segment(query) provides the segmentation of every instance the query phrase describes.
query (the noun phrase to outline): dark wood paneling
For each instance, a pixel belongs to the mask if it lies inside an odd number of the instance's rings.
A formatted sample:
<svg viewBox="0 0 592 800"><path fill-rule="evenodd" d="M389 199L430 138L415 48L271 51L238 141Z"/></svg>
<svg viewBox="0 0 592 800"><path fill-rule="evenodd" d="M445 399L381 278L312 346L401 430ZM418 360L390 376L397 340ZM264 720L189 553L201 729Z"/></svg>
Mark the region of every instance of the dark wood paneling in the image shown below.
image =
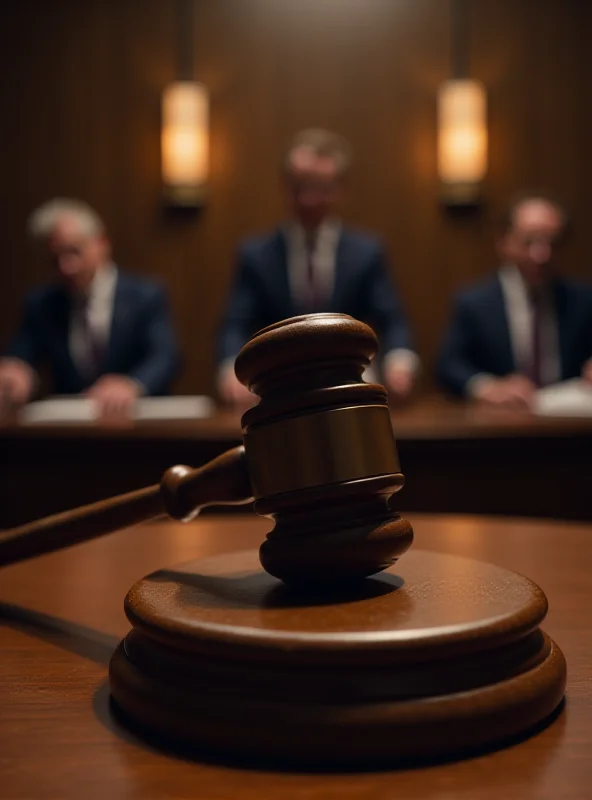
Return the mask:
<svg viewBox="0 0 592 800"><path fill-rule="evenodd" d="M490 220L508 194L524 186L548 187L562 194L574 210L575 233L565 253L565 271L589 278L586 225L592 209L592 168L587 149L592 138L591 112L587 97L592 58L588 42L592 24L591 4L573 0L468 0L469 69L489 87L491 156L484 208L477 215L451 216L438 207L435 154L436 89L450 71L450 3L437 0L306 0L291 3L268 0L195 0L196 75L210 87L212 98L211 200L199 217L170 217L161 212L159 173L159 109L161 89L176 73L175 3L162 0L55 0L15 0L1 4L0 61L3 89L3 177L1 188L3 263L0 272L0 345L6 341L18 318L18 303L24 291L46 275L25 241L25 217L36 204L56 194L81 196L97 207L109 224L120 264L161 277L168 283L186 355L186 371L177 388L187 393L213 390L213 340L230 278L234 248L241 236L274 224L281 215L281 193L276 170L284 146L295 128L317 124L337 129L353 142L357 163L345 216L349 222L375 230L385 238L428 374L454 289L495 266Z"/></svg>

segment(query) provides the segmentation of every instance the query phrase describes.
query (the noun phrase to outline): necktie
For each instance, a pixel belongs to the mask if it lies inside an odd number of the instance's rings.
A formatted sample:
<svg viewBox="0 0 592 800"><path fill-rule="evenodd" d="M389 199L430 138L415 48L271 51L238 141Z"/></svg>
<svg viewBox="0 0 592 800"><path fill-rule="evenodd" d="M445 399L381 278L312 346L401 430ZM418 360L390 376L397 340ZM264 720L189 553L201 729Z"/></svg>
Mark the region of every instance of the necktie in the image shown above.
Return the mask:
<svg viewBox="0 0 592 800"><path fill-rule="evenodd" d="M90 380L94 380L101 374L103 367L105 355L105 348L104 343L92 323L89 298L86 296L80 300L79 309L79 321L85 344L85 371Z"/></svg>

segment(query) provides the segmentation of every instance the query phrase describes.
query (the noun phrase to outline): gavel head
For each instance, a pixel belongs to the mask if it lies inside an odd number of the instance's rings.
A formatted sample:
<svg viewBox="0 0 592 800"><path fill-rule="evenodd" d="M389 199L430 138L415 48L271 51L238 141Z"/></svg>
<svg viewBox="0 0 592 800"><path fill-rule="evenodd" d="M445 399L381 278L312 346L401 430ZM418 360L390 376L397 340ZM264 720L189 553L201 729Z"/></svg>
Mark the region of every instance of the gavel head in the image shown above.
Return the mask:
<svg viewBox="0 0 592 800"><path fill-rule="evenodd" d="M316 314L291 318L258 331L238 355L235 366L237 378L260 398L259 404L246 412L242 419L245 451L257 513L275 519L275 526L259 550L263 569L290 584L302 585L336 583L362 578L387 568L413 543L412 526L390 508L391 497L403 484L384 387L364 382L361 376L377 351L377 340L370 327L344 314Z"/></svg>

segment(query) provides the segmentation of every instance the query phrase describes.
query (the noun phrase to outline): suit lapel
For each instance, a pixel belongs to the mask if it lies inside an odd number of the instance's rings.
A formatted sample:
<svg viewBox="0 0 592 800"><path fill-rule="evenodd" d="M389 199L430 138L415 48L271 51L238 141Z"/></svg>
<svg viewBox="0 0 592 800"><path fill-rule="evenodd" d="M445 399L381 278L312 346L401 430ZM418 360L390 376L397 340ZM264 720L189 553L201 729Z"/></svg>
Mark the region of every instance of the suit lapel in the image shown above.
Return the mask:
<svg viewBox="0 0 592 800"><path fill-rule="evenodd" d="M348 233L342 230L339 234L336 249L333 288L329 311L336 311L344 306L343 298L344 288L348 286L348 276L351 270L351 258L352 248L348 246Z"/></svg>
<svg viewBox="0 0 592 800"><path fill-rule="evenodd" d="M507 374L517 370L511 339L509 324L504 294L499 276L496 276L493 288L492 299L492 303L488 305L486 312L489 316L489 321L486 328L497 333L498 355L500 359L500 373Z"/></svg>
<svg viewBox="0 0 592 800"><path fill-rule="evenodd" d="M568 295L568 287L560 281L555 281L552 290L555 309L558 341L559 357L560 361L559 370L561 379L565 379L566 376L570 371L568 367L570 359L574 351L571 341L573 339L572 332L572 318L569 312L570 305Z"/></svg>
<svg viewBox="0 0 592 800"><path fill-rule="evenodd" d="M117 355L120 349L120 343L125 340L125 334L128 323L128 315L130 307L130 292L131 288L128 278L118 270L113 301L113 309L110 330L107 345L104 371L109 372L116 371L116 367Z"/></svg>
<svg viewBox="0 0 592 800"><path fill-rule="evenodd" d="M272 305L277 304L277 308L283 309L284 319L300 313L292 295L289 277L288 264L288 249L285 235L282 229L278 229L272 237L269 243L270 250L269 257L265 263L270 265L266 275L266 280L270 297L274 299Z"/></svg>
<svg viewBox="0 0 592 800"><path fill-rule="evenodd" d="M84 381L71 355L70 348L70 332L72 312L72 297L64 287L58 285L53 302L52 325L57 349L56 358L56 365L60 363L63 365L64 373L69 376L66 380L66 384L76 387L84 385Z"/></svg>
<svg viewBox="0 0 592 800"><path fill-rule="evenodd" d="M61 346L69 356L69 334L72 311L72 301L68 292L61 287L57 287L53 307L53 324L55 331L57 340Z"/></svg>

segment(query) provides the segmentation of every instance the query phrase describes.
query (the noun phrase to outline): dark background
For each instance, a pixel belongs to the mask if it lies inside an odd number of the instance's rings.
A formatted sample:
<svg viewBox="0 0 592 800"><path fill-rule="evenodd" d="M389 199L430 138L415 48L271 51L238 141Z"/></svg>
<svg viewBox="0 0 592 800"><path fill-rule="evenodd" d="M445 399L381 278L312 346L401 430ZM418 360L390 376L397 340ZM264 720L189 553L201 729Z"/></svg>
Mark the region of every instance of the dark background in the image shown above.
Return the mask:
<svg viewBox="0 0 592 800"><path fill-rule="evenodd" d="M176 2L161 0L4 0L0 14L0 71L2 86L2 263L0 271L0 347L17 322L23 292L48 276L25 238L26 215L38 204L55 195L78 196L93 205L106 220L114 242L116 259L122 266L161 277L168 285L185 352L186 370L176 389L188 393L213 391L213 340L230 279L234 247L241 236L267 228L281 217L281 194L276 171L283 147L297 128L314 125L335 129L350 139L357 154L351 197L344 215L347 221L378 232L386 242L428 376L454 289L495 267L491 221L510 193L525 187L555 190L566 200L573 213L574 229L563 258L566 273L590 278L589 229L592 224L591 160L592 3L575 0L467 0L466 39L469 75L486 83L489 100L490 164L483 207L476 214L450 215L439 206L436 170L436 97L438 85L451 74L451 3L447 0L196 0L194 14L195 75L211 92L211 157L210 200L201 215L182 217L162 213L160 174L160 102L163 86L178 77L179 51Z"/></svg>

